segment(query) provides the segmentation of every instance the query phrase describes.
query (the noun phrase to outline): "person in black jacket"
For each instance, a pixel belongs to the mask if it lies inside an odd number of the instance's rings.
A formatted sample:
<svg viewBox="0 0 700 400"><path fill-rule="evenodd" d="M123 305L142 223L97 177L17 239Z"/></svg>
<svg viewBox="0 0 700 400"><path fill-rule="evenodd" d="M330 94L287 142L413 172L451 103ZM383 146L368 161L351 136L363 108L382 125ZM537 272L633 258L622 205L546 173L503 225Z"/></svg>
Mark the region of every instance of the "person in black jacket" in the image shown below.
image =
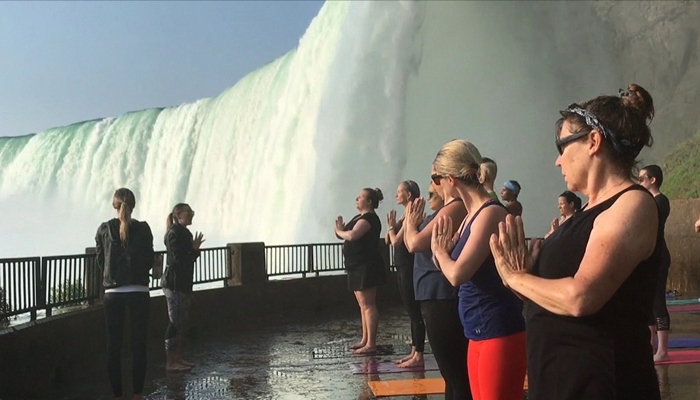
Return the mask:
<svg viewBox="0 0 700 400"><path fill-rule="evenodd" d="M105 291L103 302L106 322L108 346L108 374L115 399L122 399L121 366L121 351L126 309L129 309L131 325L131 339L133 386L133 399L141 400L146 371L147 353L147 337L150 301L149 288L149 272L154 262L153 237L149 225L144 221L137 221L131 217L135 204L135 197L132 191L126 188L120 188L114 192L112 204L118 213L118 217L103 223L99 226L96 236L96 264L103 272L103 284Z"/></svg>
<svg viewBox="0 0 700 400"><path fill-rule="evenodd" d="M195 213L188 204L181 203L176 205L171 213L167 216L165 242L167 253L167 264L163 279L163 288L167 301L169 321L165 336L165 344L167 360L166 369L170 371L182 371L191 369L194 364L184 360L181 355L181 340L182 332L190 306L193 285L194 265L200 253L200 246L204 241L202 233L197 233L194 237L186 227L191 225Z"/></svg>

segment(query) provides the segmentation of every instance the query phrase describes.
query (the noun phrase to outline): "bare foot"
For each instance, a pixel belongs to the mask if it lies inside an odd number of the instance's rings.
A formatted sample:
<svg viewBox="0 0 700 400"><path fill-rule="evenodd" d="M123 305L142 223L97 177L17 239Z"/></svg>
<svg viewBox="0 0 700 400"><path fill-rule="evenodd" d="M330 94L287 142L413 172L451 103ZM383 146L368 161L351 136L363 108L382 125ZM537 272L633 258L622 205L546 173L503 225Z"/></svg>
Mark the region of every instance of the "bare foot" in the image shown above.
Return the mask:
<svg viewBox="0 0 700 400"><path fill-rule="evenodd" d="M366 346L363 347L355 350L353 352L354 355L371 355L376 354L376 347L374 346L372 347Z"/></svg>
<svg viewBox="0 0 700 400"><path fill-rule="evenodd" d="M354 344L353 344L349 346L349 349L354 350L362 348L366 346L366 343L364 342L359 342Z"/></svg>
<svg viewBox="0 0 700 400"><path fill-rule="evenodd" d="M423 355L424 354L416 352L414 357L398 365L399 367L403 368L420 367L425 365Z"/></svg>
<svg viewBox="0 0 700 400"><path fill-rule="evenodd" d="M188 371L192 368L192 367L177 363L173 363L171 364L166 364L166 370L175 372Z"/></svg>
<svg viewBox="0 0 700 400"><path fill-rule="evenodd" d="M190 367L194 367L196 364L190 362L183 359L181 359L177 361L179 362L177 363Z"/></svg>
<svg viewBox="0 0 700 400"><path fill-rule="evenodd" d="M400 365L400 364L405 362L413 358L413 353L410 354L400 359L394 361L394 362L396 365Z"/></svg>
<svg viewBox="0 0 700 400"><path fill-rule="evenodd" d="M670 359L668 353L658 353L654 355L654 361L657 362L669 361Z"/></svg>

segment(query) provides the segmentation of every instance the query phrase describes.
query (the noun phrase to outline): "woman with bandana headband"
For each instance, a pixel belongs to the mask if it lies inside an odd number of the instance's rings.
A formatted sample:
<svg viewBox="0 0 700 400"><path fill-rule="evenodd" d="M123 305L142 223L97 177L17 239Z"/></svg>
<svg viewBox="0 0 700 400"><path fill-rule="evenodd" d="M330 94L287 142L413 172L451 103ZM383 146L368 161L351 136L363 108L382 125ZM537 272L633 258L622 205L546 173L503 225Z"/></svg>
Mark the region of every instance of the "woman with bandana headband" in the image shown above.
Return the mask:
<svg viewBox="0 0 700 400"><path fill-rule="evenodd" d="M660 395L647 323L653 302L662 248L657 206L651 194L633 180L637 157L644 146L651 146L652 138L648 123L655 115L652 96L640 86L633 84L619 96L603 96L578 104L573 104L563 111L561 129L555 138L558 155L555 165L560 167L569 190L580 192L588 198L586 206L542 242L534 241L530 250L526 249L522 218L508 216L490 242L499 273L505 285L527 301L527 338L529 397L540 400L579 399L659 399Z"/></svg>

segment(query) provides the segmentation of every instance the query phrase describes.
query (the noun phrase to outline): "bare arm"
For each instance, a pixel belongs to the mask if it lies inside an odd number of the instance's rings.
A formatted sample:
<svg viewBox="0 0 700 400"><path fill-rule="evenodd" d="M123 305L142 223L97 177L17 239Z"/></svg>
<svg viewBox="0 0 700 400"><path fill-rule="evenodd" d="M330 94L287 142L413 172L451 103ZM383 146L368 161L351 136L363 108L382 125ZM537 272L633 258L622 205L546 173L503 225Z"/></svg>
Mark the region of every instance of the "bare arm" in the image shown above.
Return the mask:
<svg viewBox="0 0 700 400"><path fill-rule="evenodd" d="M371 227L368 221L361 219L355 223L352 230L343 231L336 229L336 235L344 240L353 241L357 240L370 230Z"/></svg>
<svg viewBox="0 0 700 400"><path fill-rule="evenodd" d="M399 232L394 233L395 229L389 231L389 235L390 241L393 246L396 246L404 242L404 228L403 226L397 231Z"/></svg>
<svg viewBox="0 0 700 400"><path fill-rule="evenodd" d="M404 224L404 242L409 252L413 253L431 250L431 238L434 225L437 218L444 215L451 218L453 222L453 234L466 216L466 209L461 201L455 201L439 210L435 218L422 230L418 233L418 225L410 224Z"/></svg>
<svg viewBox="0 0 700 400"><path fill-rule="evenodd" d="M446 247L438 248L434 245L432 247L433 252L440 266L441 270L449 282L455 287L470 280L479 269L490 253L489 242L491 235L498 232L498 226L499 222L504 221L507 214L506 210L500 207L489 207L481 211L477 218L472 222L470 235L457 260L452 260L451 256ZM441 218L434 228L435 231L439 231L440 226L445 221Z"/></svg>
<svg viewBox="0 0 700 400"><path fill-rule="evenodd" d="M527 273L522 261L514 252L503 251L513 242L518 242L517 235L524 244L522 220L508 216L507 224L500 224L498 237L492 236L490 244L496 258L498 270L506 286L555 314L579 317L592 314L600 310L621 286L640 262L648 258L655 248L658 223L658 217L654 201L648 194L634 190L624 194L607 210L597 217L578 271L573 277L557 279L545 279ZM521 264L516 268L512 267Z"/></svg>

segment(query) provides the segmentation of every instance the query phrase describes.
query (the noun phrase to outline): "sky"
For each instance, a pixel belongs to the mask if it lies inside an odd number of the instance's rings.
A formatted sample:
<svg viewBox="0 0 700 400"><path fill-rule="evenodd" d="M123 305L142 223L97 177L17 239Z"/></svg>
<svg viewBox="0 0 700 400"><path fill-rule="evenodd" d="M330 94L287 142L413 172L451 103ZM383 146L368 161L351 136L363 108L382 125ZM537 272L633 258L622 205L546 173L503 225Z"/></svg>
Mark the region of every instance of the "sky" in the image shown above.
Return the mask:
<svg viewBox="0 0 700 400"><path fill-rule="evenodd" d="M292 50L322 6L323 1L118 1L16 2L0 1L0 136L16 136L39 132L45 129L98 118L117 116L129 111L158 107L173 106L217 95L235 84L240 78Z"/></svg>

